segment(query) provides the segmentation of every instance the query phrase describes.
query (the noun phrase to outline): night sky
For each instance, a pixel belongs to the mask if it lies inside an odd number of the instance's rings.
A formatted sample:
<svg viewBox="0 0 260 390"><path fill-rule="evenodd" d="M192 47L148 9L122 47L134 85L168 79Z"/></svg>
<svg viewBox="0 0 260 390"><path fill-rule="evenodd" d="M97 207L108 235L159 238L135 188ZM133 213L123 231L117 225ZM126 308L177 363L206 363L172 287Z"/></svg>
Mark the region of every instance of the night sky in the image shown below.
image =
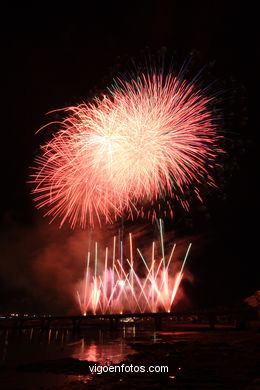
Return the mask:
<svg viewBox="0 0 260 390"><path fill-rule="evenodd" d="M82 271L81 262L85 252L84 235L82 231L71 232L69 228L58 230L56 224L49 226L42 213L34 209L28 181L31 166L41 144L49 139L51 133L47 131L35 135L36 131L49 120L45 115L48 111L80 102L99 92L112 82L112 77L131 65L132 58L136 61L148 52L155 56L162 51L179 69L186 58L190 58L196 72L205 67L204 77L216 93L220 92L219 109L221 113L219 124L225 136L224 146L227 152L221 161L223 168L215 171L219 189L214 193L206 194L204 207L196 204L189 214L177 210L176 221L166 221L166 232L185 242L192 238L194 242L194 250L188 267L195 280L184 284L187 297L186 304L188 308L238 305L259 287L257 275L257 238L255 229L256 191L256 174L255 129L249 126L247 120L247 78L250 71L248 61L248 37L245 29L244 10L235 2L221 2L217 1L199 2L152 1L148 2L122 2L120 7L110 2L84 7L73 3L57 11L48 6L22 7L7 7L2 10L1 50L3 70L1 155L2 161L0 262L0 312L48 311L69 312L68 303L73 306L71 290L74 280L80 277Z"/></svg>

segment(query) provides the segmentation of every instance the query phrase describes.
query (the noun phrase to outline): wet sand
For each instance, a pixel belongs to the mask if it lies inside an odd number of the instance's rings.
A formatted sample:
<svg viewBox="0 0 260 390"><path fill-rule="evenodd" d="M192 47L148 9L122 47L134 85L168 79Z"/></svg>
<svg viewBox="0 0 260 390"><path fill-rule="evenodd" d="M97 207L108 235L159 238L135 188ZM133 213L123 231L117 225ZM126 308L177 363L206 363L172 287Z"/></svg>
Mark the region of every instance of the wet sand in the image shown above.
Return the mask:
<svg viewBox="0 0 260 390"><path fill-rule="evenodd" d="M168 365L169 373L115 373L91 374L88 366L96 363L70 358L41 361L29 364L13 366L3 365L0 369L0 377L1 389L6 390L38 390L97 389L165 389L187 390L192 389L200 390L205 389L256 390L260 389L260 333L255 331L221 330L205 330L201 332L157 332L153 334L153 338L147 339L140 334L133 342L129 343L135 353L128 355L123 363L128 364L148 366Z"/></svg>

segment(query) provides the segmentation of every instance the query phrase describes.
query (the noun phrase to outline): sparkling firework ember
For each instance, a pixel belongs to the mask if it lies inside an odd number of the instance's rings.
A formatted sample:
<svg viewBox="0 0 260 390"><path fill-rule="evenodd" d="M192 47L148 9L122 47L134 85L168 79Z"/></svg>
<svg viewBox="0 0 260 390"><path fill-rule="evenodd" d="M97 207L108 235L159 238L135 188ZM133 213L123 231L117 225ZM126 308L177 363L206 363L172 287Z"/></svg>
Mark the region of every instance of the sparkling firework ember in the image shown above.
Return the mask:
<svg viewBox="0 0 260 390"><path fill-rule="evenodd" d="M62 110L67 114L62 122L55 122L58 127L52 139L42 147L42 154L36 160L33 177L35 187L33 192L38 209L47 206L48 210L45 215L51 215L53 220L59 217L61 226L67 220L73 228L78 225L84 228L93 224L96 216L100 224L102 218L111 223L122 215L130 217L143 215L142 205L150 204L149 216L154 220L157 216L153 204L167 197L178 200L184 208L188 208L188 203L185 199L185 191L190 187L201 200L198 185L206 181L210 186L215 184L210 174L216 155L220 151L217 146L219 137L215 127L209 105L213 98L208 98L192 84L170 74L166 76L159 74L142 74L131 81L118 80L112 87L108 95L95 99L93 103L85 103Z"/></svg>
<svg viewBox="0 0 260 390"><path fill-rule="evenodd" d="M162 311L170 312L171 310L183 276L184 267L191 247L190 243L188 247L181 267L174 277L170 276L170 270L173 256L176 244L174 244L168 260L165 260L163 239L161 233L161 240L162 256L160 260L155 260L155 242L152 242L151 261L149 266L139 249L137 250L142 260L146 270L146 277L140 278L137 274L134 265L133 255L132 236L130 232L129 236L130 252L130 259L126 259L127 266L123 267L123 261L115 258L116 237L114 237L113 253L110 266L108 263L108 248L106 248L105 255L104 268L99 275L97 271L98 265L98 256L97 243L95 244L94 267L92 271L90 267L90 252L88 252L86 268L84 281L80 291L77 291L77 300L82 314L111 314L155 312ZM160 229L162 234L162 225L160 222Z"/></svg>

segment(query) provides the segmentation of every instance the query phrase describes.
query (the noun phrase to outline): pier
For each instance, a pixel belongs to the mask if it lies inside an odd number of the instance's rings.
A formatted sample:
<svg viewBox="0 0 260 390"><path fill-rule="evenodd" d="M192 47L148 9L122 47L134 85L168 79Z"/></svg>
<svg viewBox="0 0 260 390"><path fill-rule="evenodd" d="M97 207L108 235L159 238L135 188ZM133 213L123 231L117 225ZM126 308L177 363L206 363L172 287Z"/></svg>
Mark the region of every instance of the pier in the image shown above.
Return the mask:
<svg viewBox="0 0 260 390"><path fill-rule="evenodd" d="M111 314L96 314L61 316L46 315L40 316L0 316L0 328L4 329L9 328L17 329L32 328L39 328L43 330L47 330L51 328L55 328L64 327L71 328L76 331L89 325L93 325L95 320L100 322L94 326L101 326L101 322L112 330L117 330L121 323L137 323L145 319L149 319L153 321L153 328L158 331L163 330L163 320L172 321L173 325L181 322L185 322L188 324L206 324L206 328L214 329L215 326L220 316L224 316L235 323L238 323L241 313L232 313L228 314L208 312L187 312L185 313L162 312L158 313L133 313Z"/></svg>

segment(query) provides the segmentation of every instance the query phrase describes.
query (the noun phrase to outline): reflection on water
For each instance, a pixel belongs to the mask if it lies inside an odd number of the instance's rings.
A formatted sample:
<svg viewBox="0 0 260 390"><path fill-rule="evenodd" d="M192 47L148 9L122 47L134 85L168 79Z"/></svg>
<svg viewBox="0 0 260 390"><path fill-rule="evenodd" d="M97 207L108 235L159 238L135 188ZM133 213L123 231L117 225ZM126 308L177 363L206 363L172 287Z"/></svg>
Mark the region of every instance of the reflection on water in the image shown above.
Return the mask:
<svg viewBox="0 0 260 390"><path fill-rule="evenodd" d="M89 329L78 333L74 333L68 329L50 329L44 332L39 329L24 329L20 331L10 330L0 330L0 364L10 365L12 366L46 360L51 360L67 358L71 357L80 360L100 362L110 361L114 363L118 363L126 358L127 355L134 353L132 348L127 344L137 342L148 343L169 342L173 343L177 340L182 341L199 333L197 332L165 332L141 331L136 332L135 326L128 327L126 326L117 332L110 332L109 330Z"/></svg>
<svg viewBox="0 0 260 390"><path fill-rule="evenodd" d="M10 330L0 330L0 360L1 364L14 365L25 364L43 360L50 360L66 358L70 357L82 360L100 362L107 360L117 363L125 359L127 355L133 353L133 349L126 343L135 341L135 327L124 328L121 331L112 333L107 330L97 330L93 329L74 334L70 329L59 329L61 330L50 329L46 332L36 329L24 329L20 331Z"/></svg>
<svg viewBox="0 0 260 390"><path fill-rule="evenodd" d="M122 341L122 339L118 340L118 343L108 343L98 345L93 341L88 345L85 344L85 340L86 339L82 338L80 343L75 349L72 357L77 358L81 360L93 361L98 362L103 362L107 360L117 363L123 360L126 355L131 352L131 348L127 351L127 347Z"/></svg>
<svg viewBox="0 0 260 390"><path fill-rule="evenodd" d="M126 359L127 355L135 353L128 343L174 343L181 340L188 341L200 332L156 332L149 330L136 330L135 326L124 326L119 332L111 332L107 329L102 330L95 328L85 329L78 333L74 333L69 329L51 329L47 331L30 328L22 330L0 330L0 379L1 385L4 390L17 390L22 382L24 389L38 389L38 384L41 383L41 389L71 389L71 383L80 383L84 385L93 380L93 375L88 373L81 375L73 373L66 375L60 371L53 373L47 370L42 372L24 371L16 368L17 366L26 365L33 363L70 358L80 359L79 360L96 362L102 364L110 362L117 364ZM1 366L5 368L1 372ZM176 377L170 377L171 380ZM177 370L181 370L180 366Z"/></svg>

